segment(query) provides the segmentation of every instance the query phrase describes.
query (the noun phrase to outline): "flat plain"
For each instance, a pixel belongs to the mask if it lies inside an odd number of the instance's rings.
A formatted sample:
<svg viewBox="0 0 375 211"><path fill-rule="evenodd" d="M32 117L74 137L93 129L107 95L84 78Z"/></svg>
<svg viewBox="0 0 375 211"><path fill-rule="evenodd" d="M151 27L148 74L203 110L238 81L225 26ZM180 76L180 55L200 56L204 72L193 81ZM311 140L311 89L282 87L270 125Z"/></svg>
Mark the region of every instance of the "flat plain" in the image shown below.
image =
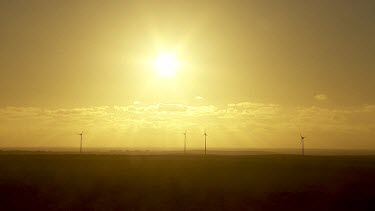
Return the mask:
<svg viewBox="0 0 375 211"><path fill-rule="evenodd" d="M375 156L309 156L287 155L186 155L136 155L54 154L13 154L1 153L0 158L0 210L375 210Z"/></svg>

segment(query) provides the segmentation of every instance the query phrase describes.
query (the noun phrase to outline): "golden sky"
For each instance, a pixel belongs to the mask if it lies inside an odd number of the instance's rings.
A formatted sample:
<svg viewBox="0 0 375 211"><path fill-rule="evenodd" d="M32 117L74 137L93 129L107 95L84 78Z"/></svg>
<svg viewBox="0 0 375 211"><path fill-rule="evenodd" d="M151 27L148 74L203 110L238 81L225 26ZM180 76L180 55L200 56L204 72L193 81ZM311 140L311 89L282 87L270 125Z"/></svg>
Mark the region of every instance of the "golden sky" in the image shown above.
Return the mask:
<svg viewBox="0 0 375 211"><path fill-rule="evenodd" d="M210 147L231 148L279 148L300 147L299 134L300 129L307 136L306 147L317 148L375 148L375 6L375 2L370 0L349 1L345 0L313 1L284 0L202 1L195 0L187 1L59 1L34 0L30 1L0 1L0 147L69 147L78 145L79 137L76 133L86 130L85 145L89 147L180 147L183 143L183 132L188 129L188 147L203 147L203 130L207 130ZM156 70L157 58L168 58L172 55L175 68L167 77Z"/></svg>

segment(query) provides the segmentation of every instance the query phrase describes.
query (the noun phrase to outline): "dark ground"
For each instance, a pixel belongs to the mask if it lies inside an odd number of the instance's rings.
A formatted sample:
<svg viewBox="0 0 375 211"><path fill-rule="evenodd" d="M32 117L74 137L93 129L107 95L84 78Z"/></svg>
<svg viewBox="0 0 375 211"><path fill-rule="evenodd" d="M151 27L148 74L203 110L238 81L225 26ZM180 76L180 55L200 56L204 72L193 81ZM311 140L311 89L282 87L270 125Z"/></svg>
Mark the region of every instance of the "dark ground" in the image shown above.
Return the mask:
<svg viewBox="0 0 375 211"><path fill-rule="evenodd" d="M304 210L375 210L375 156L313 156L281 155L225 156L215 156L143 155L76 155L0 154L0 210L7 210Z"/></svg>

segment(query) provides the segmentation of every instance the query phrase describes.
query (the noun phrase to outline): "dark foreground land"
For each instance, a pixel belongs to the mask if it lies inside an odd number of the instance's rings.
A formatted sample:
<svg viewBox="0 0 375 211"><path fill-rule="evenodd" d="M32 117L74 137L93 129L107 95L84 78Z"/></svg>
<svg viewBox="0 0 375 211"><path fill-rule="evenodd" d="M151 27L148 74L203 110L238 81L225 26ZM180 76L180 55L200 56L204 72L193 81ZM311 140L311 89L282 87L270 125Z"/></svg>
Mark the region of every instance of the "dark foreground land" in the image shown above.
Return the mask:
<svg viewBox="0 0 375 211"><path fill-rule="evenodd" d="M229 156L211 156L146 155L140 156L118 155L19 155L0 154L0 210L305 210L375 210L375 156L313 156L279 155Z"/></svg>

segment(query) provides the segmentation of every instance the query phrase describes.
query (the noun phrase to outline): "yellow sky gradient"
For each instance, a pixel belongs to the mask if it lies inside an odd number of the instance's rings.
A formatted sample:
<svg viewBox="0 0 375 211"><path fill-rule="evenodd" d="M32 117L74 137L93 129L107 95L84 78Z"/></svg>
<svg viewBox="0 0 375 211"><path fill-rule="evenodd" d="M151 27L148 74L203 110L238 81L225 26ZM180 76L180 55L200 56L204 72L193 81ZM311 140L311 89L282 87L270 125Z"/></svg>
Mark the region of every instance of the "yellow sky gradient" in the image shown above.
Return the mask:
<svg viewBox="0 0 375 211"><path fill-rule="evenodd" d="M75 134L86 129L85 146L92 147L180 147L183 143L183 132L188 129L188 146L197 148L203 146L203 130L208 129L208 146L223 148L300 148L299 135L301 129L306 137L306 147L317 148L374 148L375 122L375 2L370 1L254 1L49 1L0 1L0 147L70 147L78 145L79 137ZM152 66L153 59L164 52L171 52L178 57L179 67L173 77L161 77Z"/></svg>

